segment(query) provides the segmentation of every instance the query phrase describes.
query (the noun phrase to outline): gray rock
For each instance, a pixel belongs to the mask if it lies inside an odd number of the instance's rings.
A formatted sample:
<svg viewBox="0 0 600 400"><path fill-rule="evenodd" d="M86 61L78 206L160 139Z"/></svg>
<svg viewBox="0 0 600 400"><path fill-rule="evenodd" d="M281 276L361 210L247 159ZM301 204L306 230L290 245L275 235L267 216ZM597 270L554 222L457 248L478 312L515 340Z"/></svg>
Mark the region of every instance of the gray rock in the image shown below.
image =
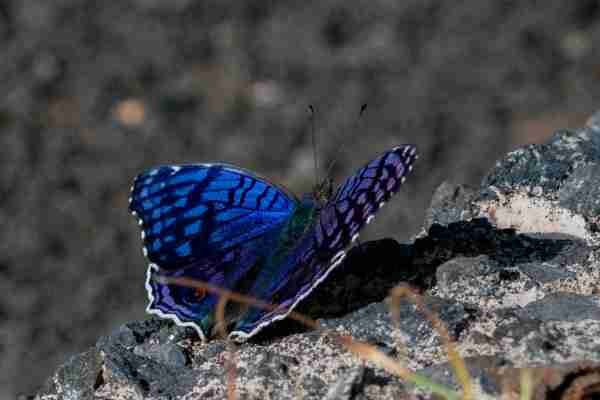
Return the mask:
<svg viewBox="0 0 600 400"><path fill-rule="evenodd" d="M180 368L186 365L186 356L179 346L170 343L162 345L158 344L151 344L145 343L142 345L136 346L133 351L134 354L140 356L144 356L162 364L175 368Z"/></svg>
<svg viewBox="0 0 600 400"><path fill-rule="evenodd" d="M384 348L394 348L398 332L402 337L405 344L414 344L426 338L428 339L434 336L434 330L423 312L419 310L412 302L404 299L399 301L398 318L395 322L390 315L390 304L375 303L342 318L321 321L321 325L325 328L334 329L342 329L353 337L365 342L377 345ZM433 297L425 297L422 301L426 311L435 314L444 323L451 334L456 338L467 326L471 315L461 304L446 300Z"/></svg>
<svg viewBox="0 0 600 400"><path fill-rule="evenodd" d="M496 311L495 313L499 321L511 321L503 324L498 324L493 332L493 337L494 341L497 341L509 339L513 343L519 341L531 333L538 333L542 324L539 320L535 320L519 314L519 309L510 308Z"/></svg>
<svg viewBox="0 0 600 400"><path fill-rule="evenodd" d="M498 395L502 392L498 384L495 374L497 369L509 367L513 364L504 358L493 356L479 356L465 359L469 374L474 382L478 383L481 388L489 395ZM450 363L443 363L417 371L429 377L437 383L460 389L460 384L457 380L456 373Z"/></svg>
<svg viewBox="0 0 600 400"><path fill-rule="evenodd" d="M549 143L536 145L528 145L509 153L506 158L498 162L482 183L482 188L486 189L492 187L499 189L507 194L519 188L527 188L532 195L540 194L538 186L546 197L556 198L562 185L573 173L576 169L585 166L594 165L600 162L600 136L589 129L579 130L562 130L556 133Z"/></svg>
<svg viewBox="0 0 600 400"><path fill-rule="evenodd" d="M488 256L483 255L474 258L460 257L454 258L448 261L437 268L436 274L437 286L440 288L449 288L451 285L459 280L470 279L477 279L482 276L487 275L497 270L497 263Z"/></svg>
<svg viewBox="0 0 600 400"><path fill-rule="evenodd" d="M574 272L563 269L549 263L524 263L517 266L519 271L526 275L534 281L541 283L546 283L562 279L571 278L575 276Z"/></svg>
<svg viewBox="0 0 600 400"><path fill-rule="evenodd" d="M564 182L558 191L559 204L582 215L596 222L600 214L600 162L581 166L575 169Z"/></svg>
<svg viewBox="0 0 600 400"><path fill-rule="evenodd" d="M358 387L362 386L365 374L365 369L362 365L352 369L345 374L341 376L339 380L329 389L323 400L349 400L353 398L356 393Z"/></svg>
<svg viewBox="0 0 600 400"><path fill-rule="evenodd" d="M430 206L426 212L424 225L424 229L427 230L434 224L445 225L456 222L472 219L478 214L477 210L473 208L474 200L478 193L472 188L462 185L453 184L448 182L443 182L435 191L432 197Z"/></svg>
<svg viewBox="0 0 600 400"><path fill-rule="evenodd" d="M531 303L524 307L521 313L522 317L544 321L565 321L574 322L587 319L591 319L600 321L600 305L597 296L588 296L572 293L552 293L539 300Z"/></svg>
<svg viewBox="0 0 600 400"><path fill-rule="evenodd" d="M59 394L64 396L64 398L81 399L93 399L95 390L104 383L101 372L103 361L102 355L93 348L83 353L71 357L61 366L57 370L53 377L48 380L40 392L43 394Z"/></svg>

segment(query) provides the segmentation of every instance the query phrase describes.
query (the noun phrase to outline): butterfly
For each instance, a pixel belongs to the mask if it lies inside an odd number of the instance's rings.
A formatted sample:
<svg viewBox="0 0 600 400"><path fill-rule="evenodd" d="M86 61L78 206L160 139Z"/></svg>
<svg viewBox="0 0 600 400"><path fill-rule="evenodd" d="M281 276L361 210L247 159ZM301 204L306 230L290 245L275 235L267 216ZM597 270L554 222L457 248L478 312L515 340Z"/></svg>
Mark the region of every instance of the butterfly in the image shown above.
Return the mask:
<svg viewBox="0 0 600 400"><path fill-rule="evenodd" d="M285 189L249 171L227 164L200 164L159 166L139 175L132 186L129 207L142 229L143 252L149 261L146 284L149 301L146 312L173 320L177 325L195 328L202 341L215 334L215 308L219 301L218 295L179 285L165 283L156 277L186 277L245 294L277 306L273 309L267 310L252 306L237 305L226 308L226 321L232 328L229 337L242 342L273 322L284 318L344 259L346 249L357 240L360 231L391 196L398 191L417 158L416 147L412 145L401 145L381 154L348 178L335 192L325 196L306 195L300 200Z"/></svg>

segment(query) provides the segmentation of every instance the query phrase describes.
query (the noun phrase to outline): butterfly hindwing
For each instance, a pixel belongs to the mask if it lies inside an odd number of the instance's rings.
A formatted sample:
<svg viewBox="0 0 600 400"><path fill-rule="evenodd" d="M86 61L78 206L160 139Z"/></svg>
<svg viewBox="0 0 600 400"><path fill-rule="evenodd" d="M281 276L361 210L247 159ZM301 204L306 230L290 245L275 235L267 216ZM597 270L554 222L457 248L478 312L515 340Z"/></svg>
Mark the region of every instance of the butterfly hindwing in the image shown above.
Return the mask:
<svg viewBox="0 0 600 400"><path fill-rule="evenodd" d="M200 328L195 323L209 318L216 301L215 296L200 294L191 289L162 284L149 278L155 274L189 277L227 288L232 288L256 262L261 257L266 254L297 206L297 200L280 188L246 171L222 164L166 166L155 168L137 177L132 188L129 207L141 225L144 252L151 263L148 272L147 288L150 301L148 311L174 320L181 325L195 326L201 335L206 334L205 327Z"/></svg>
<svg viewBox="0 0 600 400"><path fill-rule="evenodd" d="M149 298L147 312L174 320L178 325L194 327L203 339L211 335L215 321L214 310L219 300L217 295L186 286L165 283L153 278L160 277L178 278L183 277L206 283L216 287L223 287L232 290L251 266L255 265L261 255L260 245L269 239L266 236L265 240L259 239L241 245L224 255L217 255L205 258L178 270L161 270L156 264L150 264L147 272L146 287Z"/></svg>
<svg viewBox="0 0 600 400"><path fill-rule="evenodd" d="M270 311L253 308L236 326L233 336L242 339L251 336L273 321L284 318L305 297L343 260L347 246L358 238L359 231L370 221L381 206L394 194L398 191L406 176L412 169L413 163L417 157L415 146L405 145L392 149L373 160L347 179L321 210L318 217L309 231L301 240L280 268L285 279L275 282L264 291L252 294L260 298L271 297L279 307Z"/></svg>

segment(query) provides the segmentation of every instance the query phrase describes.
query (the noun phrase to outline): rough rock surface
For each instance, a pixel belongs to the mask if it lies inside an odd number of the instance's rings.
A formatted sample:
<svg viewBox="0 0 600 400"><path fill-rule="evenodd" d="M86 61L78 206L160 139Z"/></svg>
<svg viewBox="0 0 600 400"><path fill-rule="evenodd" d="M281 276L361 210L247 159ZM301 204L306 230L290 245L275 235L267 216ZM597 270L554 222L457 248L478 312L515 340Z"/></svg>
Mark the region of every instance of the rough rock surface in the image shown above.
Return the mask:
<svg viewBox="0 0 600 400"><path fill-rule="evenodd" d="M38 394L40 399L69 398L94 398L107 399L176 398L187 399L224 398L231 389L241 398L253 399L276 398L338 399L429 398L429 393L345 349L337 335L347 335L371 345L400 364L456 390L461 388L450 365L443 338L427 317L432 313L444 324L464 359L479 398L495 398L503 392L517 393L519 376L530 366L535 398L569 396L581 388L588 394L598 391L600 354L599 245L596 170L600 165L600 128L593 117L585 128L558 132L548 144L526 146L509 154L486 176L479 190L443 183L434 195L422 232L408 245L389 240L369 242L353 250L342 267L302 305L299 310L321 320L321 328L311 332L295 323L277 323L258 337L238 347L219 340L200 344L193 331L157 319L128 323L108 337L101 338L93 349L67 360ZM390 289L403 281L421 294L418 306L404 298L387 297ZM235 385L227 384L233 375Z"/></svg>

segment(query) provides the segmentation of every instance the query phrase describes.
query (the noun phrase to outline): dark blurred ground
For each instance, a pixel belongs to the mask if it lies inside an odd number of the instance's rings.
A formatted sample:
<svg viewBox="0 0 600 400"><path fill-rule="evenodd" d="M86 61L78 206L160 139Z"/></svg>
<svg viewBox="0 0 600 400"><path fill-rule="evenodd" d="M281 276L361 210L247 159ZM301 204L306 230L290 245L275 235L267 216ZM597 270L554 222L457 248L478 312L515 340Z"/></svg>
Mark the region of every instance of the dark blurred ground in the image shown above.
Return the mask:
<svg viewBox="0 0 600 400"><path fill-rule="evenodd" d="M127 195L133 176L154 164L220 160L250 168L301 193L313 184L313 158L306 105L316 106L319 155L323 163L331 160L342 142L346 143L333 172L338 181L381 151L399 143L415 142L422 157L402 193L371 226L369 237L392 236L404 240L417 231L432 191L443 180L476 183L500 155L522 143L543 141L556 128L579 125L600 104L592 101L600 86L600 5L598 1L516 1L480 0L453 2L417 0L389 1L252 1L134 0L114 2L62 0L0 0L0 398L9 398L18 392L31 392L70 354L82 350L126 320L142 318L146 301L143 285L146 264L141 254L138 227L127 211ZM352 128L361 104L370 104L358 128Z"/></svg>

